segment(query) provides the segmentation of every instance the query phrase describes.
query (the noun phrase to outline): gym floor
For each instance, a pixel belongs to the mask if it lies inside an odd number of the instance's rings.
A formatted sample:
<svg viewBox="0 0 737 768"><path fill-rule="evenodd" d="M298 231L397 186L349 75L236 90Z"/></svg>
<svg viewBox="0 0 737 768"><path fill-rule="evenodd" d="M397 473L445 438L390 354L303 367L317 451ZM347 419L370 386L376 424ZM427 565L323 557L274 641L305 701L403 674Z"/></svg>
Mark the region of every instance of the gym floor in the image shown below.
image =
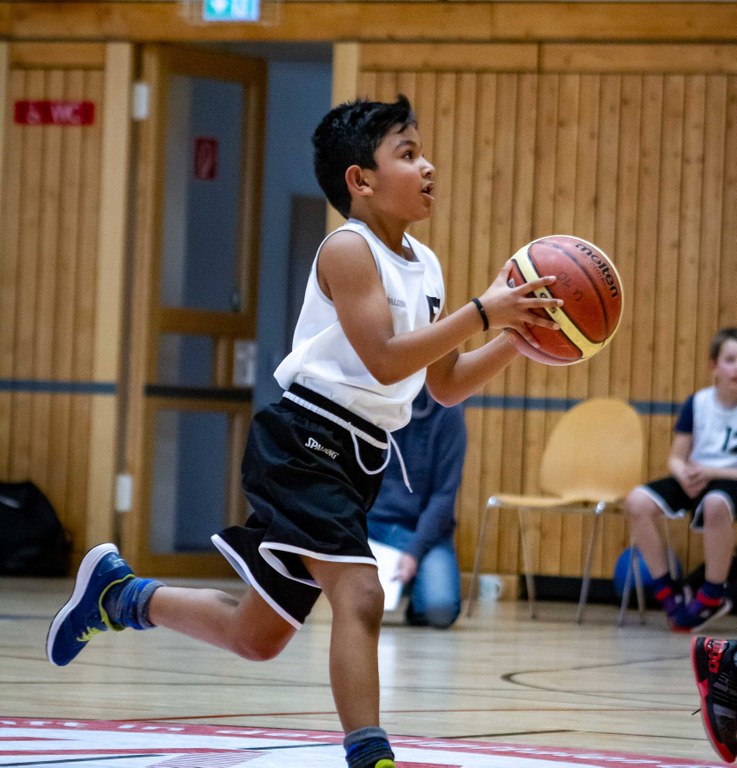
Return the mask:
<svg viewBox="0 0 737 768"><path fill-rule="evenodd" d="M589 605L582 624L575 624L575 603L540 602L537 619L530 619L526 602L480 602L472 619L464 615L450 631L405 627L399 613L386 616L381 638L382 724L393 738L399 766L532 766L541 760L596 765L618 763L679 766L721 764L704 735L689 658L690 637L669 632L660 611L648 611L644 626L631 610L623 627L618 627L616 606ZM321 599L313 615L279 658L265 663L248 662L164 629L100 634L68 668L53 667L45 658L45 639L49 621L71 592L72 580L1 578L0 583L0 766L59 766L121 768L125 766L237 766L249 760L249 767L343 765L340 729L327 680L330 609ZM716 637L734 633L734 617L726 616L709 630ZM204 582L238 594L245 585L229 582ZM236 753L217 739L241 735ZM147 737L168 733L165 745ZM300 756L296 748L321 746Z"/></svg>

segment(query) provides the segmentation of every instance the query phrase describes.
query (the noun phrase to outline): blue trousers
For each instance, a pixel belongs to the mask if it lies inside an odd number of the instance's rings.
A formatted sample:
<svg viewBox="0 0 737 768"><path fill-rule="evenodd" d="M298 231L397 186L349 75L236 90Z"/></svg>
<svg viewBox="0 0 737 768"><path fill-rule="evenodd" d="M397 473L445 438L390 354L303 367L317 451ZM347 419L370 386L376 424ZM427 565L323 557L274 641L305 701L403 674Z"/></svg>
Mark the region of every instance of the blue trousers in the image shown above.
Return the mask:
<svg viewBox="0 0 737 768"><path fill-rule="evenodd" d="M409 598L406 616L408 623L419 626L429 626L437 628L446 628L451 626L459 616L461 609L460 573L452 537L440 541L429 550L419 563L416 576L404 589ZM368 520L369 537L381 543L406 551L415 533L394 524L389 524Z"/></svg>

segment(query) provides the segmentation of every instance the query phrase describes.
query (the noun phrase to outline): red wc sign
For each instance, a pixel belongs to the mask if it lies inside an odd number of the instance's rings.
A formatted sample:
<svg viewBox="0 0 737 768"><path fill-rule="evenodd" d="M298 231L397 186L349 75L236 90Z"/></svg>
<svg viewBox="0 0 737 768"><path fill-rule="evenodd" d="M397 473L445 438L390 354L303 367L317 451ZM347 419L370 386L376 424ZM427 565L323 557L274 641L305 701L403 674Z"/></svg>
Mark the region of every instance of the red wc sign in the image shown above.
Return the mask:
<svg viewBox="0 0 737 768"><path fill-rule="evenodd" d="M92 101L69 100L19 100L14 103L14 123L22 125L43 125L80 126L91 125L94 121L95 105Z"/></svg>

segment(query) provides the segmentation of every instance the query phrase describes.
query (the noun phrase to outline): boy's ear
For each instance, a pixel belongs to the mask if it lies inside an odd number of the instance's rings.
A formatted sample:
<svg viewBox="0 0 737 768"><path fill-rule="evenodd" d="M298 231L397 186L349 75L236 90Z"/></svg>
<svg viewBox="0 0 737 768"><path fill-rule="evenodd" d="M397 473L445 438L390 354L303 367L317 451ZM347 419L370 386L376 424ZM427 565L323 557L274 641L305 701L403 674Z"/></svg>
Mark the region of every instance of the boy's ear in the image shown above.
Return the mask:
<svg viewBox="0 0 737 768"><path fill-rule="evenodd" d="M364 196L371 193L372 189L364 171L359 165L350 165L345 172L345 179L349 192L353 196Z"/></svg>

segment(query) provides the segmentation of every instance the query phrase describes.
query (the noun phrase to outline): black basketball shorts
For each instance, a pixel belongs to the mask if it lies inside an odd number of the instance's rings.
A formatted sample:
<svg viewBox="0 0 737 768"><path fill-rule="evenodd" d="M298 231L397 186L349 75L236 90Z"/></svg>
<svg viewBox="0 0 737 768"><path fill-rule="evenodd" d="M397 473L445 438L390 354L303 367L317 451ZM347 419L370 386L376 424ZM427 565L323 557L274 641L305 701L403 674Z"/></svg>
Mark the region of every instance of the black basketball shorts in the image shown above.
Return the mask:
<svg viewBox="0 0 737 768"><path fill-rule="evenodd" d="M707 494L717 494L723 499L729 510L733 521L736 519L737 499L737 481L723 479L710 481L704 491L696 497L689 497L678 482L673 476L667 476L653 481L641 487L669 518L679 517L683 513L690 513L692 518L690 527L697 532L703 529L703 510L702 501Z"/></svg>
<svg viewBox="0 0 737 768"><path fill-rule="evenodd" d="M310 390L293 385L290 389L325 413L354 427L353 433L332 420L286 398L257 412L251 425L242 464L243 489L253 509L244 526L231 526L212 537L213 542L243 579L252 585L277 613L296 628L300 628L320 594L320 589L304 565L303 556L325 561L377 564L368 545L366 515L378 493L383 472L368 474L360 465L371 472L384 466L387 433Z"/></svg>

